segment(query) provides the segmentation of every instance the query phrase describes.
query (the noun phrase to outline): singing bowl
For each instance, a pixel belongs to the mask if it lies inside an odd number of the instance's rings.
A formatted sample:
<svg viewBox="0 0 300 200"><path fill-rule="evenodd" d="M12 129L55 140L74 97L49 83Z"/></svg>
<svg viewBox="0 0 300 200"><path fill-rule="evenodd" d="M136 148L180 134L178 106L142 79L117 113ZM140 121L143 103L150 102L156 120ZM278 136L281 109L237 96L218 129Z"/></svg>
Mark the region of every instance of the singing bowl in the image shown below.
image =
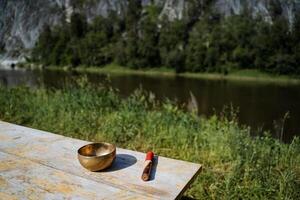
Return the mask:
<svg viewBox="0 0 300 200"><path fill-rule="evenodd" d="M91 171L98 171L103 170L111 166L116 156L116 149L115 145L103 142L99 143L96 143L88 144L78 149L78 159L81 165L85 168Z"/></svg>

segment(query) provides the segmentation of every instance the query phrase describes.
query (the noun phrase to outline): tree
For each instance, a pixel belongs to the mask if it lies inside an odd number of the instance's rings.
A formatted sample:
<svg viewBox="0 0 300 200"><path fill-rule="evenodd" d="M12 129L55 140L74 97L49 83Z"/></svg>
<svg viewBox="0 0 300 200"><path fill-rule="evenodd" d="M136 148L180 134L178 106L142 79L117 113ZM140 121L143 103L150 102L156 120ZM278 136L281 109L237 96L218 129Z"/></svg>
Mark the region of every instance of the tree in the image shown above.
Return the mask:
<svg viewBox="0 0 300 200"><path fill-rule="evenodd" d="M108 63L110 60L107 59L103 50L109 43L108 39L107 41L107 36L104 31L100 31L102 32L89 32L86 36L81 42L81 50L80 57L83 63L84 64L88 66L101 66Z"/></svg>
<svg viewBox="0 0 300 200"><path fill-rule="evenodd" d="M296 64L296 63L294 55L286 54L282 53L278 53L270 57L268 65L269 69L271 69L271 72L274 72L278 74L291 74L295 73L296 69L295 70Z"/></svg>
<svg viewBox="0 0 300 200"><path fill-rule="evenodd" d="M142 20L141 18L140 33L139 47L138 50L139 54L139 58L141 61L141 65L144 66L154 67L160 65L160 57L158 45L159 34L158 32L157 21L159 14L158 9L155 5L151 5L145 8L147 12L146 15Z"/></svg>
<svg viewBox="0 0 300 200"><path fill-rule="evenodd" d="M293 23L292 34L292 44L294 44L293 47L292 53L295 57L294 56L295 62L295 72L296 74L300 74L300 13L296 13L295 15L295 19Z"/></svg>
<svg viewBox="0 0 300 200"><path fill-rule="evenodd" d="M274 22L274 18L275 19L281 15L282 15L282 11L283 11L282 9L280 0L271 0L270 3L270 8L269 8L272 19Z"/></svg>
<svg viewBox="0 0 300 200"><path fill-rule="evenodd" d="M55 39L51 29L49 25L46 24L43 29L39 37L35 47L32 52L32 56L33 60L35 60L44 64L47 65L51 64L50 55L53 48L55 44Z"/></svg>
<svg viewBox="0 0 300 200"><path fill-rule="evenodd" d="M126 50L126 45L125 41L121 39L121 40L118 41L115 45L114 50L113 48L114 61L119 64L123 66L126 66L127 62L128 64L126 51L125 48Z"/></svg>
<svg viewBox="0 0 300 200"><path fill-rule="evenodd" d="M129 0L128 5L128 6L125 18L126 18L126 50L127 64L131 67L135 68L139 67L139 63L138 56L139 58L138 49L139 31L138 27L138 23L141 16L142 7L141 0Z"/></svg>
<svg viewBox="0 0 300 200"><path fill-rule="evenodd" d="M224 28L222 32L224 37L221 40L221 53L225 59L222 64L229 65L226 63L234 63L239 68L253 68L254 64L253 59L254 61L253 51L254 47L252 41L253 36L257 34L255 29L256 25L256 21L249 15L247 9L244 14L228 17L230 18L225 19L225 24ZM230 52L230 54L227 53Z"/></svg>
<svg viewBox="0 0 300 200"><path fill-rule="evenodd" d="M110 18L110 17L105 18L101 16L97 16L94 20L91 26L91 31L96 33L97 32L101 32L105 34L105 40L109 40L113 37L114 31L114 23Z"/></svg>
<svg viewBox="0 0 300 200"><path fill-rule="evenodd" d="M283 66L283 62L288 64L286 67L291 64L287 61L284 60L290 57L286 56L286 55L291 54L292 50L291 35L290 28L287 20L283 16L279 16L274 20L272 25L271 26L271 31L269 36L271 41L270 42L270 47L272 50L272 54L270 57L269 63L267 65L267 70L273 72L280 73L284 73L286 74L285 70L282 70ZM286 70L290 72L292 70Z"/></svg>
<svg viewBox="0 0 300 200"><path fill-rule="evenodd" d="M253 53L252 53L250 48L248 47L244 47L238 46L233 50L232 55L232 62L235 63L238 68L247 68L245 69L253 68L254 66L253 57L254 59Z"/></svg>
<svg viewBox="0 0 300 200"><path fill-rule="evenodd" d="M205 71L207 68L204 61L205 61L207 50L209 48L211 40L210 34L212 30L212 26L209 25L205 19L203 19L197 23L196 24L190 34L187 50L186 65L186 70L194 72Z"/></svg>
<svg viewBox="0 0 300 200"><path fill-rule="evenodd" d="M289 52L290 50L291 43L290 38L290 30L289 23L285 17L281 16L275 19L271 27L271 33L270 37L272 38L272 44L274 49L284 52Z"/></svg>
<svg viewBox="0 0 300 200"><path fill-rule="evenodd" d="M300 13L295 13L295 17L292 25L292 39L294 44L299 44L300 42Z"/></svg>
<svg viewBox="0 0 300 200"><path fill-rule="evenodd" d="M142 8L142 4L141 0L128 0L128 5L126 15L126 24L127 28L131 28L135 31L137 31L138 26L138 22L141 16Z"/></svg>
<svg viewBox="0 0 300 200"><path fill-rule="evenodd" d="M70 64L67 58L68 44L70 40L70 36L68 31L68 27L64 27L64 29L60 27L56 27L56 28L54 31L55 38L55 42L53 42L53 48L50 55L48 55L50 60L50 63L53 65L65 65Z"/></svg>
<svg viewBox="0 0 300 200"><path fill-rule="evenodd" d="M71 21L70 25L72 37L73 36L77 38L81 38L86 34L88 25L87 26L87 21L85 16L79 13L73 13L71 16Z"/></svg>
<svg viewBox="0 0 300 200"><path fill-rule="evenodd" d="M180 73L185 72L185 57L184 52L177 49L170 51L167 58L166 57L166 62L167 66L171 66L174 69L176 73Z"/></svg>
<svg viewBox="0 0 300 200"><path fill-rule="evenodd" d="M161 21L160 25L161 27L159 41L159 47L162 64L168 67L173 68L174 68L174 66L170 66L169 57L170 52L175 50L180 52L181 50L183 53L185 46L185 37L186 25L184 21L180 20L169 21L166 16Z"/></svg>
<svg viewBox="0 0 300 200"><path fill-rule="evenodd" d="M252 40L253 46L254 44L253 50L254 58L255 56L254 63L254 67L257 69L263 70L265 71L269 62L270 56L274 55L274 50L272 46L272 39L270 36L272 31L271 28L270 24L262 20L261 20L257 22L256 27L257 31L255 35L253 36Z"/></svg>

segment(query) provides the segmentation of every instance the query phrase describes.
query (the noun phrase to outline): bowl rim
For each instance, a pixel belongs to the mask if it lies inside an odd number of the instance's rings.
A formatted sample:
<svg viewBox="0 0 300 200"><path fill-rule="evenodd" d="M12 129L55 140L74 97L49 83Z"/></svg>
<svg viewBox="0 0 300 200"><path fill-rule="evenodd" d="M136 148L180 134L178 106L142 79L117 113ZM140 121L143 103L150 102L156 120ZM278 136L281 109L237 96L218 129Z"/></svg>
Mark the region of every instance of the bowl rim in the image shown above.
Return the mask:
<svg viewBox="0 0 300 200"><path fill-rule="evenodd" d="M116 146L113 144L106 142L96 142L94 143L90 143L83 146L78 149L77 152L79 156L87 158L93 158L100 157L98 158L102 157L112 154L115 152L116 152ZM108 145L113 147L113 150L105 154L100 155L88 156L82 155L80 152L80 150L86 147L87 146L91 145L95 145L98 144L103 144Z"/></svg>

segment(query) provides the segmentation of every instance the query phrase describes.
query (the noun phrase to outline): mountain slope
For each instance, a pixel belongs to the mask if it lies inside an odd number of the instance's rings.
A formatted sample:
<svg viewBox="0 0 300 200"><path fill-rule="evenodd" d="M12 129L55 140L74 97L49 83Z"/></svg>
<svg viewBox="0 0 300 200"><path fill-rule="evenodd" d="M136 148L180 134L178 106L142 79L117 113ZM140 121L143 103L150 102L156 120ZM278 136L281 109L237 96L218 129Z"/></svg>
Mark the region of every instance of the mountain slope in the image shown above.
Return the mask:
<svg viewBox="0 0 300 200"><path fill-rule="evenodd" d="M72 12L77 11L83 12L87 16L88 22L98 15L107 16L110 10L114 10L122 17L126 11L127 0L87 0L83 1L75 0L19 0L15 1L5 0L0 0L0 60L20 59L34 46L39 34L46 23L52 26L60 23L64 20L68 20ZM161 7L161 16L166 15L170 19L183 18L190 8L197 6L196 9L199 16L205 12L216 12L224 16L228 16L242 13L245 8L254 16L259 15L263 16L266 21L272 21L272 12L279 12L284 16L292 23L296 12L300 10L300 2L296 0L215 0L211 1L207 0L196 0L192 1L182 0L154 0L155 4ZM151 4L151 0L143 0L141 4L146 5Z"/></svg>

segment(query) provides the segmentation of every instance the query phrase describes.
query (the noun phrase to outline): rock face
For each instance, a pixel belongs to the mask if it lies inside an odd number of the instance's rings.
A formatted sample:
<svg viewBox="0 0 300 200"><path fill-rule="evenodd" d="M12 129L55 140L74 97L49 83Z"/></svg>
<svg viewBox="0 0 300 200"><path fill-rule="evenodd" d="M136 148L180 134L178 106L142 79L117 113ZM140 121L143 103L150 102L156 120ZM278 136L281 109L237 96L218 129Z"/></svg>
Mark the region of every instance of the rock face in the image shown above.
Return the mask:
<svg viewBox="0 0 300 200"><path fill-rule="evenodd" d="M12 59L21 59L34 45L42 29L45 24L54 25L61 23L63 19L68 21L73 11L79 10L87 15L88 22L98 15L107 16L110 10L116 11L120 16L124 15L128 3L127 0L85 0L85 3L78 5L78 0L17 0L13 1L9 0L0 0L0 61ZM272 5L279 7L286 18L292 23L296 12L300 10L300 1L296 0L214 0L212 1L198 0L198 4L208 4L204 2L210 2L209 7L213 10L225 16L229 16L235 14L240 14L246 6L252 15L262 15L267 21L271 21L271 15ZM188 7L190 0L142 0L142 5L147 5L153 2L162 8L161 15L166 15L171 19L182 18Z"/></svg>
<svg viewBox="0 0 300 200"><path fill-rule="evenodd" d="M300 1L296 0L214 0L212 1L198 0L199 4L208 4L204 2L211 2L210 7L215 11L221 14L221 15L228 16L241 13L247 8L251 12L253 16L259 15L263 16L267 20L271 20L272 6L276 6L282 10L282 14L291 22L293 21L295 12L300 10ZM190 1L186 0L166 0L163 8L162 14L166 14L170 18L181 18L184 11L189 7L185 5Z"/></svg>
<svg viewBox="0 0 300 200"><path fill-rule="evenodd" d="M295 12L300 10L300 2L296 0L217 0L214 6L218 11L226 16L234 14L239 14L243 11L246 6L252 14L253 15L260 15L264 17L268 20L271 20L271 16L272 8L276 7L280 9L281 9L282 13L289 21L291 24L293 21Z"/></svg>
<svg viewBox="0 0 300 200"><path fill-rule="evenodd" d="M26 50L33 47L41 30L46 23L51 24L57 24L63 16L63 12L62 7L59 1L37 0L20 0L14 1L4 0L0 0L0 46L4 46L5 58L19 58L19 56L26 52Z"/></svg>

